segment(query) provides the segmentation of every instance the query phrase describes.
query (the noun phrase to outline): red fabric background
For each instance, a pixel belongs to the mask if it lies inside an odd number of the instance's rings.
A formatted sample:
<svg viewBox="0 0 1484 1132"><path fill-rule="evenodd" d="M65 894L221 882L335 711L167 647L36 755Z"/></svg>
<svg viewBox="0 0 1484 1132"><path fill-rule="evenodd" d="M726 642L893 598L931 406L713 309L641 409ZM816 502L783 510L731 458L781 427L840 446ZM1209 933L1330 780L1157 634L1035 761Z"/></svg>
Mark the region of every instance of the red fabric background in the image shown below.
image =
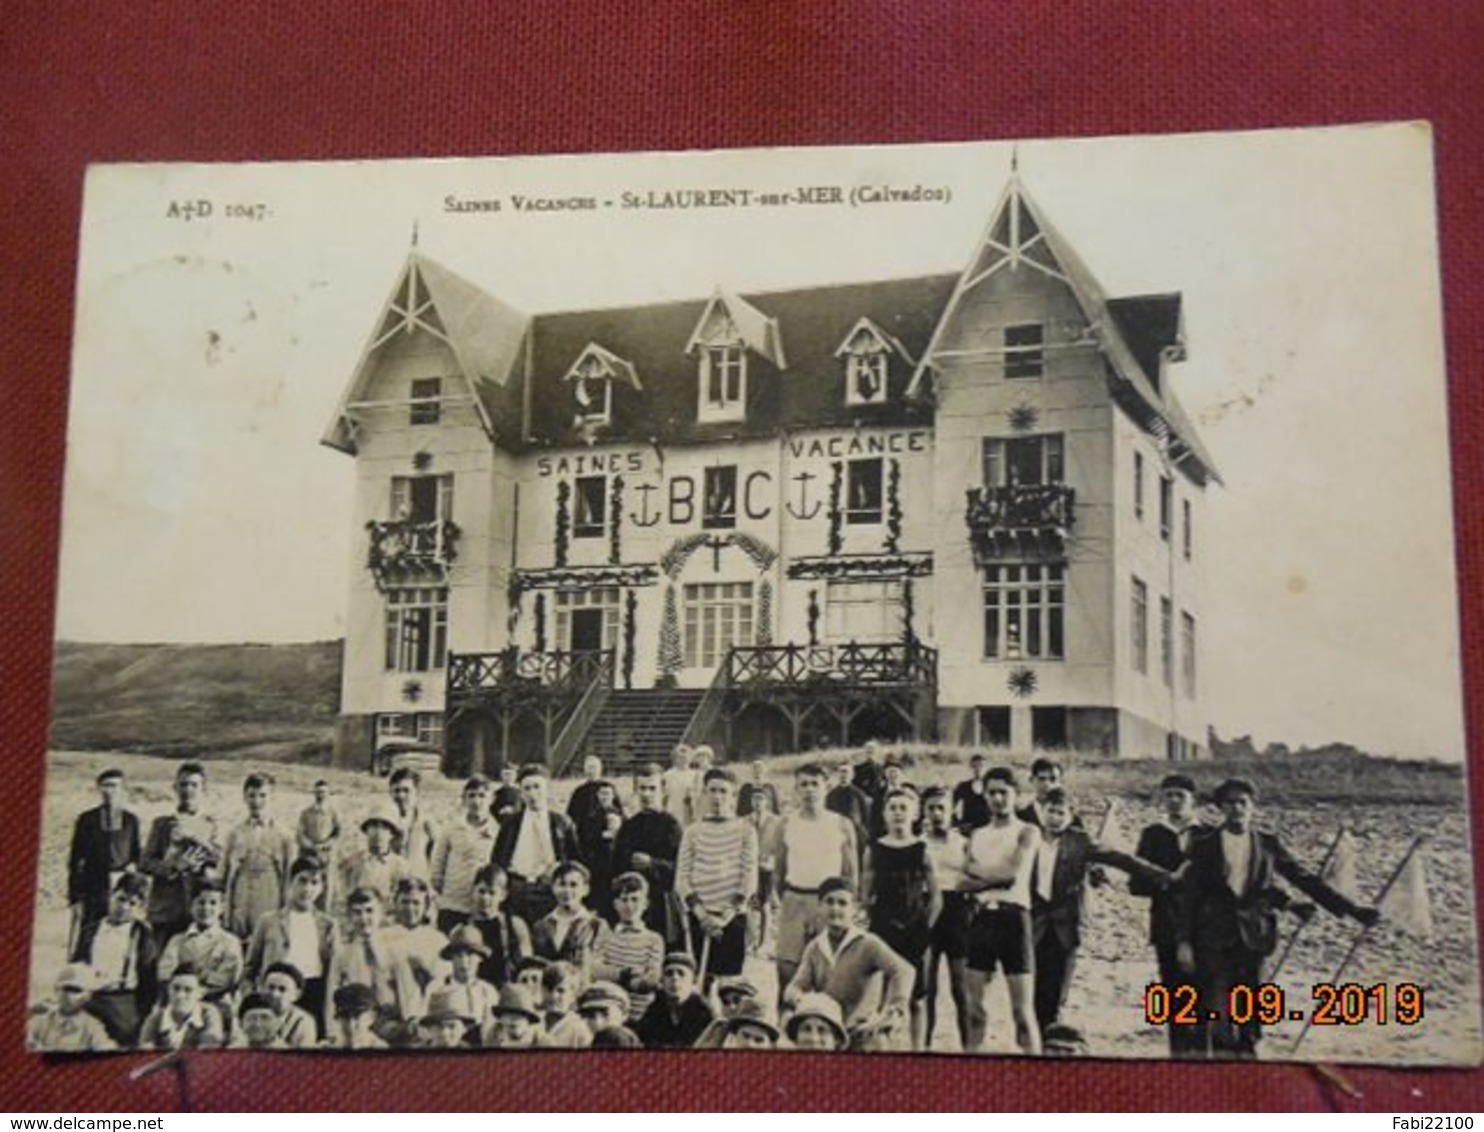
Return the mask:
<svg viewBox="0 0 1484 1132"><path fill-rule="evenodd" d="M1484 556L1479 553L1484 472L1472 446L1484 429L1484 280L1477 268L1484 256L1484 7L1475 0L1231 0L1221 5L1162 0L936 0L932 3L579 3L519 6L502 2L181 5L155 0L96 6L11 0L0 24L0 343L6 411L0 415L0 602L9 630L0 658L0 728L8 747L0 935L0 1106L39 1111L168 1110L176 1103L171 1073L130 1085L124 1075L145 1059L42 1063L19 1049L46 721L75 255L83 172L88 161L300 159L928 141L1297 126L1391 119L1430 119L1436 127L1464 639L1484 645ZM1365 1100L1342 1099L1301 1066L1216 1067L966 1060L568 1054L559 1056L377 1060L202 1058L191 1070L197 1108L727 1107L1250 1108L1362 1107L1433 1112L1482 1107L1484 1073L1347 1070ZM1479 734L1484 668L1473 653L1466 664L1470 734ZM1473 798L1484 797L1484 772L1471 769Z"/></svg>

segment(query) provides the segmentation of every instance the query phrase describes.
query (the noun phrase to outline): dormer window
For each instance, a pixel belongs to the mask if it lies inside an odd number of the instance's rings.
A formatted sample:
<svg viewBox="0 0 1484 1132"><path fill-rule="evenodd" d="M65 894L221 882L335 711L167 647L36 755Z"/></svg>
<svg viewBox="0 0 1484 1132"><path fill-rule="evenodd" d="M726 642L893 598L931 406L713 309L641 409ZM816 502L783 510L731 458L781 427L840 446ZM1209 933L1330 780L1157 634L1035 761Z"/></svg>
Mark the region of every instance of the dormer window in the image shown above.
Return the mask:
<svg viewBox="0 0 1484 1132"><path fill-rule="evenodd" d="M777 322L739 296L717 291L707 303L686 345L686 354L698 358L698 419L701 423L745 421L748 395L749 354L756 354L781 371L786 368Z"/></svg>
<svg viewBox="0 0 1484 1132"><path fill-rule="evenodd" d="M612 421L615 382L623 381L636 390L642 389L636 372L631 364L596 343L588 344L563 379L571 384L574 407L574 425L582 426L610 425Z"/></svg>
<svg viewBox="0 0 1484 1132"><path fill-rule="evenodd" d="M848 405L884 404L888 399L891 358L895 355L910 363L905 350L898 340L884 332L868 318L861 318L836 351L836 356L844 359L845 401Z"/></svg>
<svg viewBox="0 0 1484 1132"><path fill-rule="evenodd" d="M409 423L414 426L421 425L438 424L441 414L442 378L412 379L409 400L410 404Z"/></svg>
<svg viewBox="0 0 1484 1132"><path fill-rule="evenodd" d="M705 421L730 420L742 419L745 414L746 356L743 346L739 344L709 345L702 353L700 420Z"/></svg>

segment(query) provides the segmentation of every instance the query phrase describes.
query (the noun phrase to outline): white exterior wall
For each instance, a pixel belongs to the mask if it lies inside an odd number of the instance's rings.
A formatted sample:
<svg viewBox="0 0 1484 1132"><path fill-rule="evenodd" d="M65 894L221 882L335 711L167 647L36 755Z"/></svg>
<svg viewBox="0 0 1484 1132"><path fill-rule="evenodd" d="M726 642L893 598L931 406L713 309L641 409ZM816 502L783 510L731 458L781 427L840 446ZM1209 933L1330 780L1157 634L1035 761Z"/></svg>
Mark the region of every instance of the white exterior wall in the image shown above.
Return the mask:
<svg viewBox="0 0 1484 1132"><path fill-rule="evenodd" d="M1090 345L1066 345L1079 337L1086 321L1070 290L1029 267L1004 269L968 293L939 346L944 351L1000 348L1005 325L1040 322L1045 328L1044 372L1040 378L1007 378L997 352L946 364L940 384L934 512L940 526L934 583L937 608L956 611L938 624L940 708L1011 705L1013 746L1030 748L1030 706L1108 706L1114 702L1111 610L1113 538L1110 491L1112 456L1108 425L1112 413L1099 353ZM983 571L975 564L965 518L967 488L982 483L982 442L986 437L1062 434L1066 483L1076 491L1075 523L1067 541L1064 659L985 659ZM1036 693L1019 699L1006 687L1010 671L1025 666L1036 671ZM1010 425L1009 411L1027 405L1039 414L1035 426L1021 434Z"/></svg>
<svg viewBox="0 0 1484 1132"><path fill-rule="evenodd" d="M444 702L444 668L421 672L389 671L385 665L385 599L366 564L368 541L366 522L391 520L391 482L394 476L453 475L453 520L461 530L456 561L449 572L449 650L466 651L486 649L492 625L503 621L505 584L502 566L509 556L509 459L495 451L471 403L444 404L437 424L411 425L406 404L414 378L441 377L445 394L457 396L464 392L454 357L446 345L427 333L419 331L395 339L380 355L360 399L399 403L388 407L359 411L358 448L341 712L350 715L379 712L440 711ZM423 688L416 702L404 697L404 685L416 679ZM422 452L431 458L423 468L414 468L413 457Z"/></svg>

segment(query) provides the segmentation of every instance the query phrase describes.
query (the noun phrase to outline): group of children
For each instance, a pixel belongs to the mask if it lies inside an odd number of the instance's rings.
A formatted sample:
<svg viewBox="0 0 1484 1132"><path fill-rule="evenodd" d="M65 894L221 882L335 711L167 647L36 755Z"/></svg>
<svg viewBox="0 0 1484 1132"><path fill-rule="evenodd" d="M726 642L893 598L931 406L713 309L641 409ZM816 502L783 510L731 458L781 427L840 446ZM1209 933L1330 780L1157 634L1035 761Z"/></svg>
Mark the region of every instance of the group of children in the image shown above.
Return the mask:
<svg viewBox="0 0 1484 1132"><path fill-rule="evenodd" d="M1211 992L1249 970L1200 924L1242 911L1243 884L1224 880L1228 902L1191 892L1186 862L1204 839L1248 870L1260 856L1332 910L1374 915L1338 904L1270 838L1249 829L1255 789L1238 779L1216 791L1221 807L1240 794L1244 813L1203 834L1192 780L1172 774L1160 786L1166 821L1145 830L1134 856L1099 845L1083 828L1056 761L1039 758L1031 768L1035 797L1020 809L1014 773L974 755L969 778L951 790L908 784L904 765L870 747L860 765L803 763L793 771L793 803L785 808L758 763L744 786L705 749L678 748L669 769L647 764L634 775L631 813L595 757L562 811L551 805L547 769L535 764L464 782L458 814L444 821L425 811L415 771L393 773L386 802L364 817L354 838L321 781L291 830L272 818L273 779L256 773L243 780L244 819L224 832L204 809L206 768L185 762L175 774L176 807L141 836L117 769L97 777L101 804L77 818L67 869L71 927L54 1003L32 1013L27 1044L50 1052L129 1048L412 1048L651 1047L922 1049L931 1045L938 988L945 964L961 1049L979 1051L986 1042L985 988L996 971L1004 974L1021 1051L1076 1052L1079 1036L1060 1020L1079 945L1084 887L1102 883L1104 865L1128 871L1134 892L1151 897L1151 931L1162 980L1198 981ZM1256 1034L1226 1034L1213 1025L1200 1033L1170 1031L1173 1054L1251 1053ZM778 991L766 995L745 968L771 935ZM1268 915L1274 902L1266 888L1250 896Z"/></svg>

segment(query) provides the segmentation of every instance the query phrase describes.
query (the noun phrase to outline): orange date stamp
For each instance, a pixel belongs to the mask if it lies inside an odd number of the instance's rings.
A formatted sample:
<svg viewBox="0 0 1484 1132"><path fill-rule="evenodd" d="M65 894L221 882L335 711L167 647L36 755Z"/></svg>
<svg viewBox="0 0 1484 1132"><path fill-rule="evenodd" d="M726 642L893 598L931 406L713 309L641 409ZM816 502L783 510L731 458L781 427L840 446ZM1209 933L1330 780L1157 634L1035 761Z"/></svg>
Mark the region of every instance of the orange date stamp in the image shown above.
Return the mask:
<svg viewBox="0 0 1484 1132"><path fill-rule="evenodd" d="M1152 983L1146 987L1143 1002L1146 1023L1153 1025L1195 1026L1224 1020L1240 1026L1255 1022L1268 1027L1283 1022L1336 1026L1385 1025L1414 1026L1422 1021L1425 1009L1424 989L1419 984L1408 982L1364 984L1319 982L1311 985L1309 1002L1296 1002L1276 983L1238 984L1231 987L1221 1003L1203 1002L1196 986L1185 983L1171 985Z"/></svg>

